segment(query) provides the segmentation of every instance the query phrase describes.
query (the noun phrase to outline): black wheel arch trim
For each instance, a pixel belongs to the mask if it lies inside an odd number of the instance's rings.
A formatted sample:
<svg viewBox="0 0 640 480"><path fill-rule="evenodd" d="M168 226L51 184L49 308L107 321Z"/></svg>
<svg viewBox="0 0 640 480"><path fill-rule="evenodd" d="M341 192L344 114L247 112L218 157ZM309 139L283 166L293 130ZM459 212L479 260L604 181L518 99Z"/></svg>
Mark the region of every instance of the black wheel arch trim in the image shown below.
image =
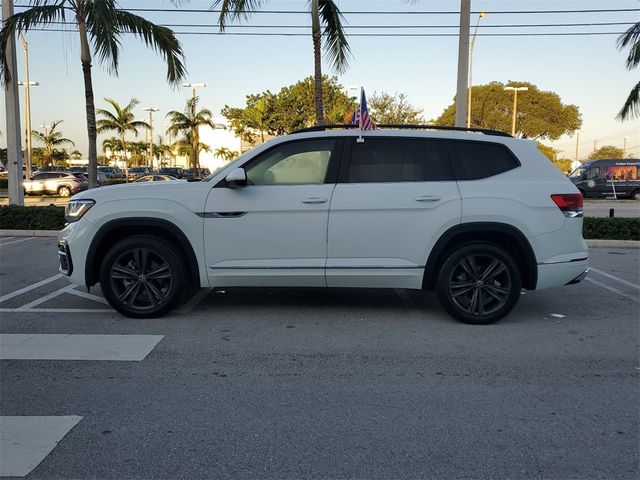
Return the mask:
<svg viewBox="0 0 640 480"><path fill-rule="evenodd" d="M200 275L198 263L193 247L187 237L181 229L173 223L164 219L148 217L128 217L128 218L112 220L101 226L93 238L91 242L87 253L85 265L85 282L87 287L95 285L98 281L99 277L99 267L95 268L96 262L94 258L102 242L109 233L117 229L125 227L152 227L164 230L172 236L179 244L186 255L191 280L195 282L199 285L200 279Z"/></svg>
<svg viewBox="0 0 640 480"><path fill-rule="evenodd" d="M470 222L453 226L444 233L441 236L432 248L427 261L423 282L423 289L430 290L434 289L437 273L437 267L441 264L442 258L449 244L457 235L475 233L502 233L507 235L516 241L519 248L523 252L528 271L524 272L526 276L523 280L523 285L527 285L527 289L535 289L537 284L538 270L536 257L532 247L526 236L518 229L512 225L496 222Z"/></svg>

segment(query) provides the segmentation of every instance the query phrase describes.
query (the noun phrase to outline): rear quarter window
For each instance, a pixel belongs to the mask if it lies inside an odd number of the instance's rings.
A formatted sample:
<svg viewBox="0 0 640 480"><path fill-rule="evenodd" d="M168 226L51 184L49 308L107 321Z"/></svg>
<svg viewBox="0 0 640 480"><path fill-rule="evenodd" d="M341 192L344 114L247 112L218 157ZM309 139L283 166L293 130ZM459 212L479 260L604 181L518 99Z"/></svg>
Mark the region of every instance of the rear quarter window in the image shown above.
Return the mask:
<svg viewBox="0 0 640 480"><path fill-rule="evenodd" d="M448 141L447 144L452 160L456 176L460 180L474 180L486 178L500 174L519 167L521 165L515 156L508 148L501 144L471 141Z"/></svg>

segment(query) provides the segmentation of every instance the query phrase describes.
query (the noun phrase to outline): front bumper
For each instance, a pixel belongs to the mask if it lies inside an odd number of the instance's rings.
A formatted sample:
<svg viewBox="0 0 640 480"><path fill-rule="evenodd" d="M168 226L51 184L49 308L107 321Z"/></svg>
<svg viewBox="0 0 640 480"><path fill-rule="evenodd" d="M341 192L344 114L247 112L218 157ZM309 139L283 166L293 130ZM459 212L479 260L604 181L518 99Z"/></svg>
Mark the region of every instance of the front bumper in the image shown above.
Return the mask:
<svg viewBox="0 0 640 480"><path fill-rule="evenodd" d="M70 276L73 272L73 264L71 255L68 243L64 240L60 240L58 243L58 251L59 269L60 273L66 276Z"/></svg>

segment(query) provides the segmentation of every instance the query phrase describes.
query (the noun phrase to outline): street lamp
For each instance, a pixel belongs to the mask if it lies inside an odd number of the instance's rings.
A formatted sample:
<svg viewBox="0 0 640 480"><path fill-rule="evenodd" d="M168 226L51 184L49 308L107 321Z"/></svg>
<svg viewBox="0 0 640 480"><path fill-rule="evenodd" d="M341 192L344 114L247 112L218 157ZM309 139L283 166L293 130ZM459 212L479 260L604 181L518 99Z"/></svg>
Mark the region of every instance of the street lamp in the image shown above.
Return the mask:
<svg viewBox="0 0 640 480"><path fill-rule="evenodd" d="M149 145L149 165L151 170L153 170L153 116L152 118L153 112L158 112L160 108L156 107L147 107L142 110L149 112L149 128L150 132Z"/></svg>
<svg viewBox="0 0 640 480"><path fill-rule="evenodd" d="M18 82L19 85L25 86L25 101L26 105L25 112L25 126L26 130L25 149L26 156L25 161L25 174L27 180L31 179L32 149L31 127L30 104L30 86L36 86L40 83L30 81L29 74L29 68L28 45L22 33L20 31L19 35L23 48L24 53L25 75L25 82Z"/></svg>
<svg viewBox="0 0 640 480"><path fill-rule="evenodd" d="M185 88L192 88L192 97L195 98L196 94L196 88L202 88L207 86L206 83L184 83L181 85Z"/></svg>
<svg viewBox="0 0 640 480"><path fill-rule="evenodd" d="M32 153L32 144L31 121L30 96L30 86L39 86L39 82L35 81L27 81L24 82L20 81L17 85L25 87L25 102L26 106L25 111L25 127L26 131L25 142L25 161L26 179L31 179ZM28 73L26 78L28 79Z"/></svg>
<svg viewBox="0 0 640 480"><path fill-rule="evenodd" d="M516 128L516 124L517 102L517 97L518 91L528 91L528 87L505 87L504 90L513 91L514 93L513 113L512 124L512 129L511 134L515 136Z"/></svg>
<svg viewBox="0 0 640 480"><path fill-rule="evenodd" d="M467 121L466 124L467 128L470 128L471 116L471 109L472 87L472 78L473 56L474 47L477 33L480 21L486 14L480 11L477 22L472 39L470 47L469 64L468 87L467 117Z"/></svg>

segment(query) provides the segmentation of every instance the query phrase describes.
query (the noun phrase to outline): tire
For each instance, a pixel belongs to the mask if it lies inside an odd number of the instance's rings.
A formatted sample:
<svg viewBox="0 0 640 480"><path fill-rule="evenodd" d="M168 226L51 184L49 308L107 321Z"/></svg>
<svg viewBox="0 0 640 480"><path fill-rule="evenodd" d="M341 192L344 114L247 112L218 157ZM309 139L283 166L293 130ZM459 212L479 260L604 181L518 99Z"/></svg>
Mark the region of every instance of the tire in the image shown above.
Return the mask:
<svg viewBox="0 0 640 480"><path fill-rule="evenodd" d="M631 193L630 198L634 200L640 200L640 189L636 189Z"/></svg>
<svg viewBox="0 0 640 480"><path fill-rule="evenodd" d="M584 200L586 197L585 191L581 189L579 189L579 192L582 196Z"/></svg>
<svg viewBox="0 0 640 480"><path fill-rule="evenodd" d="M157 236L145 235L135 235L119 241L107 252L100 266L100 284L106 299L113 308L124 315L133 318L155 318L163 315L172 309L182 297L188 282L187 272L185 268L186 263L173 244Z"/></svg>
<svg viewBox="0 0 640 480"><path fill-rule="evenodd" d="M71 196L71 188L67 186L63 185L58 188L57 192L60 197L62 197L66 198Z"/></svg>
<svg viewBox="0 0 640 480"><path fill-rule="evenodd" d="M443 307L452 317L466 324L485 325L495 322L505 317L513 308L517 302L521 293L521 276L518 266L511 256L502 248L492 244L474 243L460 246L453 250L443 262L437 277L436 286L437 295Z"/></svg>

